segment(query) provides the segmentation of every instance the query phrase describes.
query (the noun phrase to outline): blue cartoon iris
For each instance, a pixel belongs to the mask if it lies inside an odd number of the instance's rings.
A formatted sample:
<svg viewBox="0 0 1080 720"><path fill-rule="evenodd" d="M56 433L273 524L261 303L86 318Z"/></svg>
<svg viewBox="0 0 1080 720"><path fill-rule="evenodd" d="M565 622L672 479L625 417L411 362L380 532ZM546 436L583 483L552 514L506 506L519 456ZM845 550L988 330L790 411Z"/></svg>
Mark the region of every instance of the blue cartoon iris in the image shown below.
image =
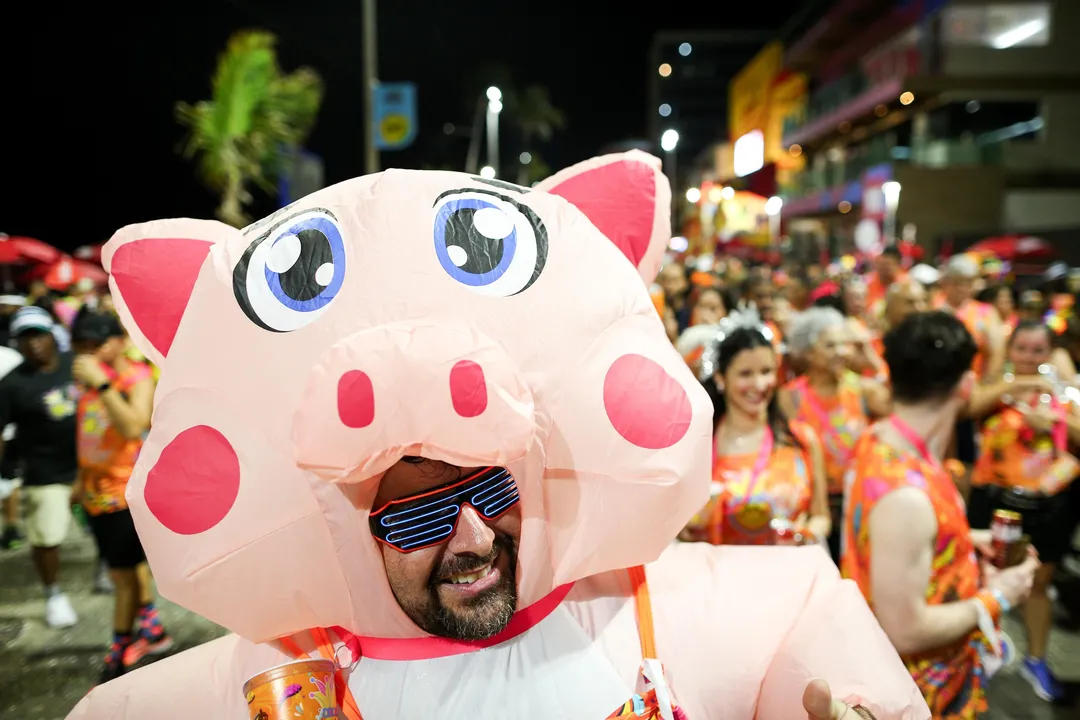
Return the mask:
<svg viewBox="0 0 1080 720"><path fill-rule="evenodd" d="M251 243L234 273L235 295L248 317L266 329L281 332L296 330L315 320L337 296L344 282L346 267L346 256L342 234L336 219L326 210L307 210L280 223Z"/></svg>
<svg viewBox="0 0 1080 720"><path fill-rule="evenodd" d="M519 293L530 286L542 272L547 256L547 234L542 222L533 210L506 197L485 191L473 190L461 190L445 193L436 203L433 227L435 252L443 271L455 281L481 294L507 297Z"/></svg>

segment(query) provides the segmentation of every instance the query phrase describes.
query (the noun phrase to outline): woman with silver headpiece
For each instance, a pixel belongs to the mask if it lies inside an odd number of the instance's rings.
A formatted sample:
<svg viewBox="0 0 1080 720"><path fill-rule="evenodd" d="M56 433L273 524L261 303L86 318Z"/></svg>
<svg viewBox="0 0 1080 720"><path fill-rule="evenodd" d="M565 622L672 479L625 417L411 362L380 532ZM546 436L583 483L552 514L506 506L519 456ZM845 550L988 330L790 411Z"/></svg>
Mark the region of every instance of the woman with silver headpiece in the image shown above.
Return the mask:
<svg viewBox="0 0 1080 720"><path fill-rule="evenodd" d="M713 497L684 530L681 539L718 544L760 545L781 543L808 544L827 536L830 531L822 455L819 442L810 429L788 422L776 404L778 359L769 329L761 325L756 313L733 314L719 324L719 330L702 359L702 380L714 401Z"/></svg>
<svg viewBox="0 0 1080 720"><path fill-rule="evenodd" d="M787 338L788 350L800 359L806 372L784 387L779 394L780 405L787 416L811 427L820 438L823 448L833 531L829 538L830 551L834 559L839 558L844 475L850 463L856 442L869 423L870 417L882 417L890 412L889 392L881 383L869 378L861 377L850 369L851 343L845 317L834 308L814 307L795 316L790 326Z"/></svg>

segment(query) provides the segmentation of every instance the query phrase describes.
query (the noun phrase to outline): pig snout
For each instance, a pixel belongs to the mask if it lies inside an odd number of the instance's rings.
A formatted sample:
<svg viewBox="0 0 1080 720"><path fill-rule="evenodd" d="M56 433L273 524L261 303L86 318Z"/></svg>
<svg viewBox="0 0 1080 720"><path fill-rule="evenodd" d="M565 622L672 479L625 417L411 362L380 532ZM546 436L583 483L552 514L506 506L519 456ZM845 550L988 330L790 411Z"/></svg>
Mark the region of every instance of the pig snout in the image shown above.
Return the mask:
<svg viewBox="0 0 1080 720"><path fill-rule="evenodd" d="M534 441L536 430L533 396L502 347L480 333L462 328L398 323L362 331L334 344L309 373L306 392L294 419L293 434L298 464L329 480L363 480L380 473L404 455L418 455L462 466L506 465L525 456Z"/></svg>

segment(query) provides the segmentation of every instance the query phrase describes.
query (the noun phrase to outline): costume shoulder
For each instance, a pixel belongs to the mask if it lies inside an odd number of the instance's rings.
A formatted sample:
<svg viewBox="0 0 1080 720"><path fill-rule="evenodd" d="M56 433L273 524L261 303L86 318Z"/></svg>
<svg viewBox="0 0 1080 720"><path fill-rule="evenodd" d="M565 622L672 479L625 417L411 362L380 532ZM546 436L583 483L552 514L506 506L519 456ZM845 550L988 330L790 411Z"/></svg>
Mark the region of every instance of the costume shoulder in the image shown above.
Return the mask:
<svg viewBox="0 0 1080 720"><path fill-rule="evenodd" d="M145 717L160 720L188 720L192 718L246 718L248 713L242 687L246 679L269 667L290 660L271 646L253 644L233 634L160 661L91 690L68 716L68 720L140 720Z"/></svg>
<svg viewBox="0 0 1080 720"><path fill-rule="evenodd" d="M785 720L806 715L800 700L807 684L815 677L825 679L837 697L869 708L879 720L926 720L930 715L921 694L854 584L841 579L835 566L820 548L745 548L687 544L673 547L647 569L657 636L657 652L670 670L674 693L693 718L755 717L759 720Z"/></svg>

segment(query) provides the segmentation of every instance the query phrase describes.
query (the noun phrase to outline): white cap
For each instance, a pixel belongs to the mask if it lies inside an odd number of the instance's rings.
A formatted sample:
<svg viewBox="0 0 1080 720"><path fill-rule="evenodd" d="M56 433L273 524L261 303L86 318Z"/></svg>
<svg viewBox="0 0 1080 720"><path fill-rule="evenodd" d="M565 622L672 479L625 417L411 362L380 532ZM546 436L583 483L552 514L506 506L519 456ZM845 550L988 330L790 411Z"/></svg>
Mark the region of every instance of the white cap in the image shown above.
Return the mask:
<svg viewBox="0 0 1080 720"><path fill-rule="evenodd" d="M918 282L925 286L935 285L940 280L941 274L938 270L931 266L926 264L918 264L909 270L909 275Z"/></svg>
<svg viewBox="0 0 1080 720"><path fill-rule="evenodd" d="M21 333L30 330L36 330L42 332L52 332L55 324L53 319L49 312L37 306L29 306L18 309L12 316L10 324L10 335L17 338Z"/></svg>

